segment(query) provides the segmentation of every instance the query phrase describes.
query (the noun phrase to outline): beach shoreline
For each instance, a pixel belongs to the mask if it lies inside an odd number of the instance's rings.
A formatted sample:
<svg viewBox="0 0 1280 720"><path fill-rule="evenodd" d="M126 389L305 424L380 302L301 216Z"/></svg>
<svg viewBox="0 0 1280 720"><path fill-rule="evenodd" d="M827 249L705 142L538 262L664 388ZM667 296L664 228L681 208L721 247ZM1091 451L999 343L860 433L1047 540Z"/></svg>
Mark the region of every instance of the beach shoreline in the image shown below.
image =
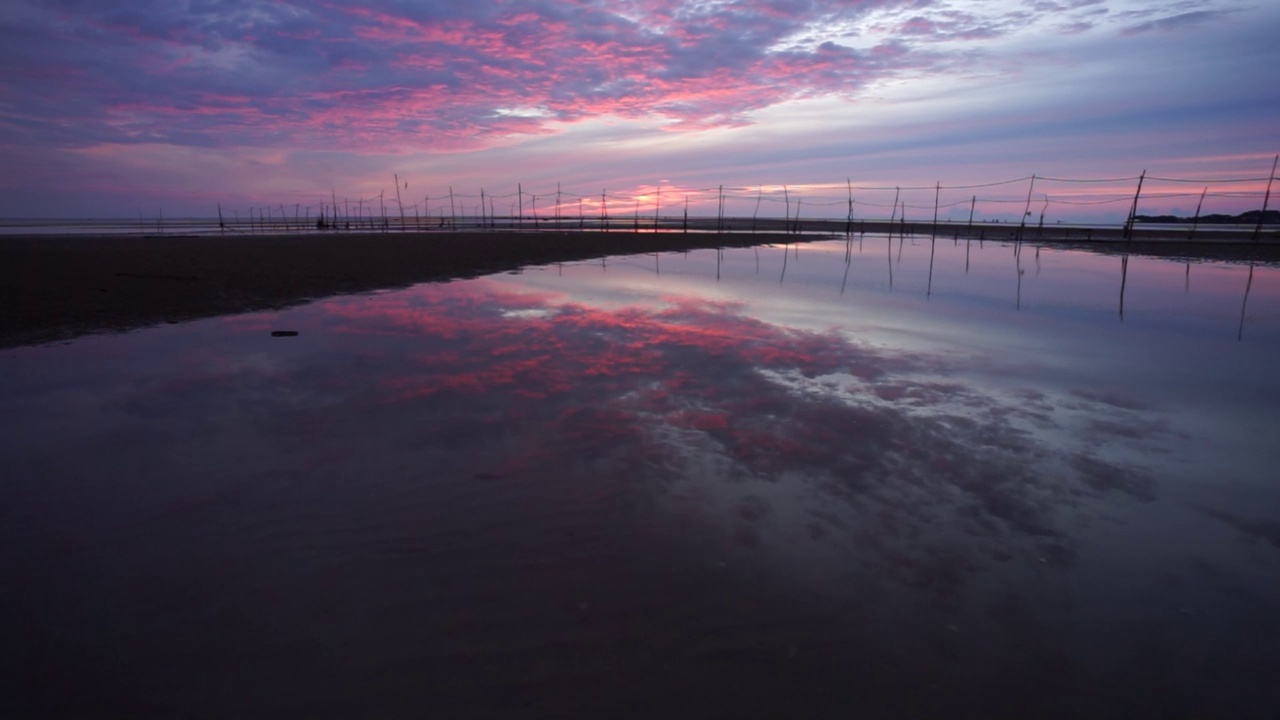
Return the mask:
<svg viewBox="0 0 1280 720"><path fill-rule="evenodd" d="M229 314L281 308L328 296L403 287L417 283L479 276L533 265L588 260L607 256L820 241L832 235L734 232L719 233L560 231L516 232L503 231L357 232L265 235L65 235L0 236L0 349L62 341L98 332L118 332L147 326ZM1248 262L1280 262L1280 244L1140 238L1127 243L1116 238L1039 238L1030 227L1023 236L1035 244L1114 253L1129 253L1191 259ZM905 229L928 237L930 227L908 222ZM938 241L976 239L938 233ZM984 237L987 242L1009 242L1010 237ZM868 232L887 230L866 224Z"/></svg>

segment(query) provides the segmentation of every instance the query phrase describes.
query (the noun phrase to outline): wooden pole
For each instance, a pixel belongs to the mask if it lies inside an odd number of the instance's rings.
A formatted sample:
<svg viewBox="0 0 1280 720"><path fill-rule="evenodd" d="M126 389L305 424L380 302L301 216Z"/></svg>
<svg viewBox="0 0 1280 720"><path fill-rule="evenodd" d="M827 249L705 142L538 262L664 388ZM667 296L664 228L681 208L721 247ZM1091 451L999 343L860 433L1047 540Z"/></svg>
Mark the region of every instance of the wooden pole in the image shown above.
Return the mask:
<svg viewBox="0 0 1280 720"><path fill-rule="evenodd" d="M518 183L518 228L523 230L523 200L522 185Z"/></svg>
<svg viewBox="0 0 1280 720"><path fill-rule="evenodd" d="M449 195L451 214L451 230L457 230L457 222L456 209L454 199L454 193L451 186L449 186Z"/></svg>
<svg viewBox="0 0 1280 720"><path fill-rule="evenodd" d="M935 187L935 205L933 219L932 235L936 240L937 230L938 213L940 193L940 181L938 181Z"/></svg>
<svg viewBox="0 0 1280 720"><path fill-rule="evenodd" d="M900 191L900 187L895 187L895 198L893 203L889 225L889 235L892 236L893 224L896 218L897 214Z"/></svg>
<svg viewBox="0 0 1280 720"><path fill-rule="evenodd" d="M1026 218L1030 213L1029 207L1036 178L1035 173L1030 177L1030 181L1026 203L1020 222L1016 237L1016 241L1020 243L1023 237ZM1017 249L1015 245L1015 253Z"/></svg>
<svg viewBox="0 0 1280 720"><path fill-rule="evenodd" d="M398 174L392 173L396 184L396 189L397 203L399 208L401 220L401 230L403 231L405 224L405 218L400 189L400 182L398 178Z"/></svg>
<svg viewBox="0 0 1280 720"><path fill-rule="evenodd" d="M790 205L788 187L784 185L785 219L784 228L788 235L791 231L791 222Z"/></svg>
<svg viewBox="0 0 1280 720"><path fill-rule="evenodd" d="M1252 240L1256 242L1260 237L1260 233L1269 204L1269 200L1271 193L1272 183L1275 178L1277 163L1280 163L1280 155L1279 153L1273 161L1273 166L1268 181L1266 193L1264 197L1264 201L1253 236Z"/></svg>
<svg viewBox="0 0 1280 720"><path fill-rule="evenodd" d="M1197 209L1194 217L1192 226L1188 236L1188 242L1193 239L1198 226L1198 223L1202 208L1204 198L1207 193L1208 187L1207 185L1203 190L1198 202Z"/></svg>
<svg viewBox="0 0 1280 720"><path fill-rule="evenodd" d="M762 199L763 187L759 186L757 202L753 213L752 224L752 234L756 232L758 213ZM686 216L687 214L687 196L686 198Z"/></svg>
<svg viewBox="0 0 1280 720"><path fill-rule="evenodd" d="M223 217L221 207L219 202L218 204L218 212L220 231L224 233L226 229Z"/></svg>
<svg viewBox="0 0 1280 720"><path fill-rule="evenodd" d="M852 221L854 200L853 199L851 185L851 178L847 178L848 200L848 209L846 221L846 236L851 235L851 225Z"/></svg>
<svg viewBox="0 0 1280 720"><path fill-rule="evenodd" d="M659 229L661 198L661 187L659 184L657 191L655 202L655 211L654 232L657 233Z"/></svg>
<svg viewBox="0 0 1280 720"><path fill-rule="evenodd" d="M900 226L899 239L899 249L898 262L900 262L905 236L905 200L903 200L901 204L901 211L899 217Z"/></svg>
<svg viewBox="0 0 1280 720"><path fill-rule="evenodd" d="M718 191L718 204L717 227L717 233L722 233L724 226L724 200L723 185L720 185Z"/></svg>
<svg viewBox="0 0 1280 720"><path fill-rule="evenodd" d="M1131 237L1140 195L1145 176L1145 168L1140 176L1134 198L1129 215L1124 227L1123 238L1127 241L1132 239Z"/></svg>

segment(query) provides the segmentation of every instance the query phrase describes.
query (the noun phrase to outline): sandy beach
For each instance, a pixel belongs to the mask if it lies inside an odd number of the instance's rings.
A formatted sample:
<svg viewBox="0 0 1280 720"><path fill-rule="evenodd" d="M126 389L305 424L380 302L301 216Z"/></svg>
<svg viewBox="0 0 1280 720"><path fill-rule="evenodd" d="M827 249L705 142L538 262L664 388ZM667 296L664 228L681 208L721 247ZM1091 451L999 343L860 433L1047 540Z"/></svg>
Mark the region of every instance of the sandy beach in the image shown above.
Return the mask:
<svg viewBox="0 0 1280 720"><path fill-rule="evenodd" d="M419 282L492 273L537 264L574 261L614 255L820 240L823 236L774 233L692 233L570 232L474 232L302 234L267 236L0 236L0 348L60 341L99 331L113 331L224 314L277 308L324 296L405 286ZM1122 252L1243 261L1274 261L1280 258L1280 246L1146 240L1124 243L1063 238L1067 245L1105 252ZM930 228L908 224L906 230L927 233Z"/></svg>

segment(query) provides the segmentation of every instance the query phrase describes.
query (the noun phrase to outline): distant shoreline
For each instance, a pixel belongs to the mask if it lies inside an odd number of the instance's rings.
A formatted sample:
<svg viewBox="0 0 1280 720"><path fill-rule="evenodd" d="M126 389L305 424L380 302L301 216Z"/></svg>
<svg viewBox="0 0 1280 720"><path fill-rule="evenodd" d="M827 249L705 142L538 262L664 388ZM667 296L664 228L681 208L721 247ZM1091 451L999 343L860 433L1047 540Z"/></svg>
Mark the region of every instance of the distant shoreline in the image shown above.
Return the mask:
<svg viewBox="0 0 1280 720"><path fill-rule="evenodd" d="M814 233L820 229L843 237L845 221L803 221L804 234L729 232L470 231L297 233L269 235L46 235L0 236L0 349L46 343L90 334L234 313L280 308L326 296L408 286L418 282L478 276L531 265L586 260L604 256L818 241L830 236ZM1023 228L1025 241L1049 246L1208 260L1280 262L1280 244L1270 228L1263 243L1240 242L1241 233L1205 233L1190 243L1137 226L1132 242L1122 241L1120 228L1083 230L1059 227ZM853 222L854 235L905 231L928 237L932 223ZM983 226L971 239L1001 242L1014 240L1017 225ZM939 226L938 241L955 239L958 228Z"/></svg>

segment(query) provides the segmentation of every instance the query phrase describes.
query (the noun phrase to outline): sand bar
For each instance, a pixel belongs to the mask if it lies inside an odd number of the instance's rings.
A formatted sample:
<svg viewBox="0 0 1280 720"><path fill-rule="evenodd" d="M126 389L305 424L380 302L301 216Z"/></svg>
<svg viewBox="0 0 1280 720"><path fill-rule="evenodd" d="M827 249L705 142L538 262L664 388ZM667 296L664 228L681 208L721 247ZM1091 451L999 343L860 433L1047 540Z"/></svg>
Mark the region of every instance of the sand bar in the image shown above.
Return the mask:
<svg viewBox="0 0 1280 720"><path fill-rule="evenodd" d="M434 232L195 236L0 236L0 348L52 342L101 331L118 331L168 322L283 307L324 296L406 286L418 282L481 275L530 265L589 259L612 255L820 240L823 236L758 233L544 232ZM1273 243L1252 245L1143 240L1135 243L1095 242L1081 245L1097 250L1268 262L1280 261L1280 246ZM906 229L928 234L928 228L910 226Z"/></svg>
<svg viewBox="0 0 1280 720"><path fill-rule="evenodd" d="M418 282L480 275L536 264L580 260L619 254L674 251L708 247L747 246L771 242L795 241L795 236L768 234L698 234L611 232L450 232L405 233L307 234L268 236L0 236L0 348L59 341L98 331L117 331L174 321L282 307L325 296L407 286Z"/></svg>

